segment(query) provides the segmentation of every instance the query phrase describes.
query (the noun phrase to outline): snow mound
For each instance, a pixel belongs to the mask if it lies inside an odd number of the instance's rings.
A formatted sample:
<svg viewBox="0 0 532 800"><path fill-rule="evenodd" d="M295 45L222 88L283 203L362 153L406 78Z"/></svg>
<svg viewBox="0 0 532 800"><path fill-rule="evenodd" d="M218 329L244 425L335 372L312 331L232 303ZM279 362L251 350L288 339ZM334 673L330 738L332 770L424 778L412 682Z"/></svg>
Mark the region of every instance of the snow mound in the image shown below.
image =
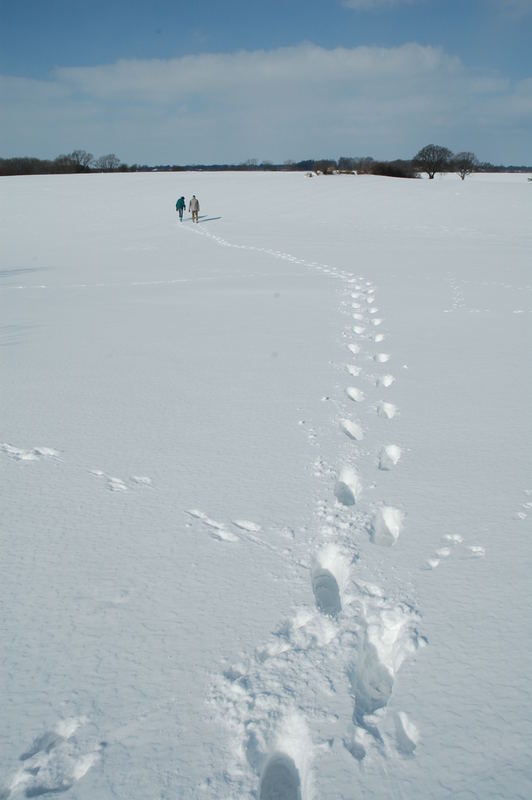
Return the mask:
<svg viewBox="0 0 532 800"><path fill-rule="evenodd" d="M395 544L402 530L404 515L402 511L396 508L389 506L384 506L379 508L374 517L371 533L372 541L376 544L384 546L391 546Z"/></svg>
<svg viewBox="0 0 532 800"><path fill-rule="evenodd" d="M362 402L364 399L364 392L356 387L347 387L346 392L347 396L352 400L356 402Z"/></svg>
<svg viewBox="0 0 532 800"><path fill-rule="evenodd" d="M346 419L340 419L339 422L340 427L345 434L350 438L357 441L360 441L364 438L362 429L359 424Z"/></svg>
<svg viewBox="0 0 532 800"><path fill-rule="evenodd" d="M393 403L381 401L377 405L377 414L382 417L389 419L395 418L397 411L397 407Z"/></svg>
<svg viewBox="0 0 532 800"><path fill-rule="evenodd" d="M401 448L397 445L391 444L383 447L380 453L379 460L379 468L382 470L390 470L397 464L401 456Z"/></svg>
<svg viewBox="0 0 532 800"><path fill-rule="evenodd" d="M377 385L382 387L387 388L393 384L395 380L394 376L390 374L385 374L387 375L382 376L377 379Z"/></svg>
<svg viewBox="0 0 532 800"><path fill-rule="evenodd" d="M351 467L345 467L341 470L336 483L334 492L337 499L340 503L347 506L354 505L359 497L362 489L360 480L356 472Z"/></svg>

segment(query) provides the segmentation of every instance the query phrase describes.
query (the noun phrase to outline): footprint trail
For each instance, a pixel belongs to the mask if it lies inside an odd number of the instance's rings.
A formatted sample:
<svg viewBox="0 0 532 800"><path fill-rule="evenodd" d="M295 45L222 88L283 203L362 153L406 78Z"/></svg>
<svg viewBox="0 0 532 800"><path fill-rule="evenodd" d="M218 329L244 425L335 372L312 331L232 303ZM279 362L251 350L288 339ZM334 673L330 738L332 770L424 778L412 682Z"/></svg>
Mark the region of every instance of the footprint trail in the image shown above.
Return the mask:
<svg viewBox="0 0 532 800"><path fill-rule="evenodd" d="M314 459L313 475L330 492L318 503L316 526L306 543L307 555L298 565L308 572L308 605L296 608L254 653L232 664L214 679L209 701L216 720L230 732L232 757L225 774L213 782L218 786L230 784L232 796L305 800L314 796L309 792L327 748L316 730L329 730L329 743L340 742L358 763L369 757L388 758L392 750L403 758L413 758L420 738L416 725L403 711L395 711L390 719L394 733L392 746L381 732L397 674L404 660L427 642L418 632L419 616L412 603L389 599L381 588L357 580L358 542L389 548L396 544L404 529L405 511L367 498L358 466L377 475L400 467L402 447L383 441L377 454L360 450L366 427L350 413L343 413L334 425L344 436L345 455L336 470L319 457ZM322 272L342 282L345 300L340 305L352 320L344 335L350 361L344 364L345 375L359 379L364 388L347 383L344 387L344 408L357 409L373 428L392 425L399 414L393 399L366 397L368 383L374 392L392 393L396 378L388 372L375 374L365 371L369 363L378 371L392 359L392 353L373 349L386 339L384 333L369 331L384 324L376 306L376 288L372 282L327 265L307 261L276 250L231 243L206 231L191 230L220 246L263 253ZM331 709L332 699L340 688L352 699L352 713L348 716ZM218 533L226 528L197 510L187 512ZM233 525L246 537L260 530L247 520L233 519ZM319 440L314 432L311 445L319 448Z"/></svg>

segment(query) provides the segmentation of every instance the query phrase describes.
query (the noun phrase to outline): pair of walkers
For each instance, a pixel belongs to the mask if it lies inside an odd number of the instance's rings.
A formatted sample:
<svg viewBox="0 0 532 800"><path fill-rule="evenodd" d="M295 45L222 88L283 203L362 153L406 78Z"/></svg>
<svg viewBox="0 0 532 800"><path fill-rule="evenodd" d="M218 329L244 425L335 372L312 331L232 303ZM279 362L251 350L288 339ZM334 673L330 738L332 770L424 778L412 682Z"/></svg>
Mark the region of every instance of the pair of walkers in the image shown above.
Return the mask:
<svg viewBox="0 0 532 800"><path fill-rule="evenodd" d="M192 215L192 221L198 223L199 219L198 220L199 211L200 207L199 202L195 195L193 195L189 202L189 210ZM183 214L186 207L186 202L184 196L181 196L177 201L176 205L176 209L179 215L180 222L183 220Z"/></svg>

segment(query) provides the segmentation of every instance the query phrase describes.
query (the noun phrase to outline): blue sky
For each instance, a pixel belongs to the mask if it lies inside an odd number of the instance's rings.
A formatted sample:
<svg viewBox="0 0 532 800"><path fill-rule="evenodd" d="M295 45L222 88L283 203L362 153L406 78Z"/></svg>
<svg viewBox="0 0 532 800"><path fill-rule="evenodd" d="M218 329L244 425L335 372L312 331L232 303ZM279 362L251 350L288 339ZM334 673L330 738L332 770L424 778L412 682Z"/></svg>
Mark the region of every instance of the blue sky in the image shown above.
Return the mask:
<svg viewBox="0 0 532 800"><path fill-rule="evenodd" d="M155 0L140 3L119 0L0 0L0 96L4 120L0 134L0 157L29 154L48 158L81 147L97 154L114 152L127 162L166 163L286 159L370 155L380 158L407 157L432 140L456 150L471 149L484 161L532 164L532 0L275 0L205 0L198 2Z"/></svg>

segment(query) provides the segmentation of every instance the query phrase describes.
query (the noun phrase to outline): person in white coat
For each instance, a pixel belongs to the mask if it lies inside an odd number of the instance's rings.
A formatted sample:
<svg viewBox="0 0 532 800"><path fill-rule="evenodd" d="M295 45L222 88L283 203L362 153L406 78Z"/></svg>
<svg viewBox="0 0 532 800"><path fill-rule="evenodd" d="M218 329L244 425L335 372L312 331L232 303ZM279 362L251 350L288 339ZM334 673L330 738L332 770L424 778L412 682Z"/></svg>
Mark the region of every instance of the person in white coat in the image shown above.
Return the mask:
<svg viewBox="0 0 532 800"><path fill-rule="evenodd" d="M192 221L198 223L198 216L200 207L199 202L195 195L193 195L189 203L189 210L192 215Z"/></svg>

